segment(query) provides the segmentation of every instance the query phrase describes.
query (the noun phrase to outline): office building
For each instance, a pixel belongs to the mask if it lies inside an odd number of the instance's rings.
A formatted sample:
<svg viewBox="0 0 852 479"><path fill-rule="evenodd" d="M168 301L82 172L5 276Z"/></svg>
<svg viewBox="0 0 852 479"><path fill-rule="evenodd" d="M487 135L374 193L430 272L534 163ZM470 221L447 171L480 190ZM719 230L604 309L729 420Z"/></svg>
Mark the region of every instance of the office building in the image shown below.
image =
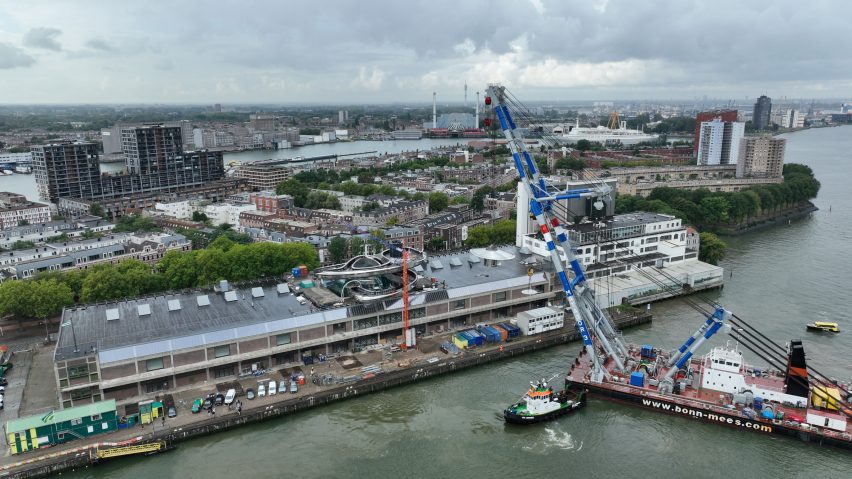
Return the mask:
<svg viewBox="0 0 852 479"><path fill-rule="evenodd" d="M740 143L744 135L744 122L730 122L722 121L719 117L711 121L701 123L698 148L697 165L723 165L736 163Z"/></svg>
<svg viewBox="0 0 852 479"><path fill-rule="evenodd" d="M99 145L95 143L75 142L63 142L61 143L37 146L32 146L33 164L33 169L41 200L56 203L60 197L89 198L100 195Z"/></svg>
<svg viewBox="0 0 852 479"><path fill-rule="evenodd" d="M700 129L702 123L718 118L725 122L736 122L738 119L738 110L713 110L711 111L699 112L696 116L696 122L694 135L693 154L697 156L700 137Z"/></svg>
<svg viewBox="0 0 852 479"><path fill-rule="evenodd" d="M754 106L753 115L752 119L754 128L757 130L766 130L770 128L771 105L771 99L763 94L758 99Z"/></svg>
<svg viewBox="0 0 852 479"><path fill-rule="evenodd" d="M778 178L782 177L786 140L769 136L745 138L740 144L739 157L737 164L737 178L743 178L753 177L760 178Z"/></svg>

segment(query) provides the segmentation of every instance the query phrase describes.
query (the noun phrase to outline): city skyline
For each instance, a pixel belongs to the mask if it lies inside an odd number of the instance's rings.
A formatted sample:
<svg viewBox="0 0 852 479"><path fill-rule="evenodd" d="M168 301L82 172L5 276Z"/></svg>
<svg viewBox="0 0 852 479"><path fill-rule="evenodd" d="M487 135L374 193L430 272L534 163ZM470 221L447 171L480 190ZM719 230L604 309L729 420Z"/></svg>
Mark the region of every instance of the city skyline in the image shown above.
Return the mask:
<svg viewBox="0 0 852 479"><path fill-rule="evenodd" d="M251 4L251 10L236 2L215 3L125 5L99 1L82 4L36 2L0 5L0 103L347 103L428 102L432 92L437 90L439 102L461 103L466 80L469 101L490 82L503 82L528 101L558 101L606 99L659 99L686 100L704 96L738 99L755 97L844 98L852 85L852 62L844 52L852 40L841 34L849 7L841 2L815 2L805 9L795 2L775 2L755 5L665 2L646 5L623 1L559 2L532 0L525 3L401 4L392 2L332 2L320 11L305 5Z"/></svg>

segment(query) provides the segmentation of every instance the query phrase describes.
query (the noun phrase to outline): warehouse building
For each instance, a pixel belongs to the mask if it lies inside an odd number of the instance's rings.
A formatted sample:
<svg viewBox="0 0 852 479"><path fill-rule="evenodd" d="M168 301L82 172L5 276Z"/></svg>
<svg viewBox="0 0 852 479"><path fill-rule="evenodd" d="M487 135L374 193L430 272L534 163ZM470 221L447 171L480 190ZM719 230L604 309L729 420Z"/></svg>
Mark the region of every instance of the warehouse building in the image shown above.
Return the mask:
<svg viewBox="0 0 852 479"><path fill-rule="evenodd" d="M256 369L283 367L302 362L304 356L362 350L391 341L402 335L402 300L395 299L320 310L293 293L295 284L273 282L223 290L187 291L117 302L91 304L65 310L54 357L56 380L63 408L112 398L121 405L137 402L162 391L172 392L235 379ZM495 264L465 253L433 258L418 269L420 275L439 288L410 295L409 324L420 334L431 334L501 319L508 320L521 311L543 306L557 294L556 276L546 268L538 267L531 278L515 247L507 247L511 259Z"/></svg>

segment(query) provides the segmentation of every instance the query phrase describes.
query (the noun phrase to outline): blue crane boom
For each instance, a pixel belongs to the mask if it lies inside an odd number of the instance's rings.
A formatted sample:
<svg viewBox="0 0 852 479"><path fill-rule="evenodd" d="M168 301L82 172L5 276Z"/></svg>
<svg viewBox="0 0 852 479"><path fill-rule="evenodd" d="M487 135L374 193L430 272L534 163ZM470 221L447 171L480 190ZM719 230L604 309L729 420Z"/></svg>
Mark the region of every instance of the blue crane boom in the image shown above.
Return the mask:
<svg viewBox="0 0 852 479"><path fill-rule="evenodd" d="M546 244L549 256L561 284L589 357L592 361L591 380L600 382L609 375L597 353L595 342L599 343L606 356L614 361L616 371L624 371L627 349L610 320L597 304L591 290L587 285L583 267L574 255L566 232L553 212L553 201L578 198L599 198L611 195L611 187L605 184L585 189L559 192L552 194L536 166L512 117L505 87L493 84L488 86L488 95L485 100L486 105L492 105L507 143L520 179L519 187L524 188L530 199L530 211L534 217ZM574 276L570 279L556 246L561 247L568 267Z"/></svg>

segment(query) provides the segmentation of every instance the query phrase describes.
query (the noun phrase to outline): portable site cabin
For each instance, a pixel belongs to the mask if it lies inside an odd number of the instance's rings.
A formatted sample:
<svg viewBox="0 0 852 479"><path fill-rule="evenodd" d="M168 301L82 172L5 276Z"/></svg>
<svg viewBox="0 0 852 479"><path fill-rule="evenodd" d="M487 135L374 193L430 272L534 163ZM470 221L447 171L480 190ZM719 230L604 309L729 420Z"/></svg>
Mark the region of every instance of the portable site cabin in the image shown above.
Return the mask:
<svg viewBox="0 0 852 479"><path fill-rule="evenodd" d="M117 430L116 401L112 399L51 412L41 415L28 416L8 421L5 427L5 431L11 454L16 454L49 445L59 444L76 439L84 439L97 434L111 432Z"/></svg>
<svg viewBox="0 0 852 479"><path fill-rule="evenodd" d="M468 342L467 338L462 335L459 333L460 334L455 334L452 336L452 340L455 345L460 349L464 349L468 347Z"/></svg>

